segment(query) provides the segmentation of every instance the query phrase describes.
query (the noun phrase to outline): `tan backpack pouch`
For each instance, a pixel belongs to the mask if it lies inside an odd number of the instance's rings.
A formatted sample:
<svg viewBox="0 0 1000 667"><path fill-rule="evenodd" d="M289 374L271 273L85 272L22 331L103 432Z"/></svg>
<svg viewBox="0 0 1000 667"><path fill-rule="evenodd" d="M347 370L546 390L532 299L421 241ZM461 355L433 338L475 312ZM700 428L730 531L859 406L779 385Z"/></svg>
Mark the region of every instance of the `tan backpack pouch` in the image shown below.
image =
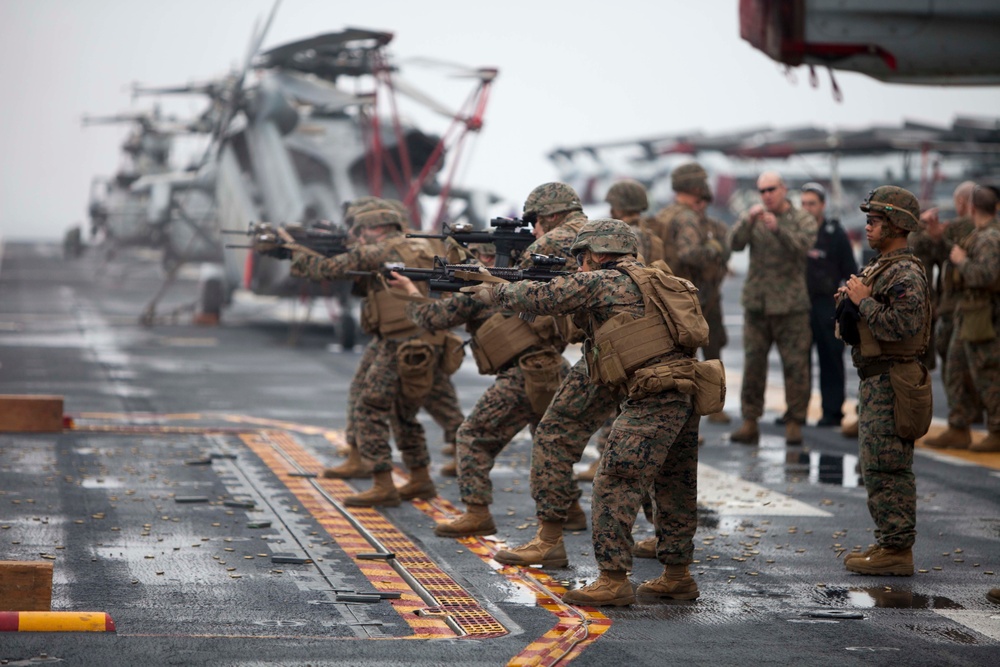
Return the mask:
<svg viewBox="0 0 1000 667"><path fill-rule="evenodd" d="M444 337L441 359L441 370L447 375L452 375L459 369L465 357L465 350L463 338L451 332L447 332Z"/></svg>
<svg viewBox="0 0 1000 667"><path fill-rule="evenodd" d="M993 340L998 336L993 323L992 303L989 294L973 296L966 294L959 303L959 309L961 317L961 323L959 331L959 340L972 343L981 343Z"/></svg>
<svg viewBox="0 0 1000 667"><path fill-rule="evenodd" d="M894 417L897 435L903 439L915 440L926 434L932 418L933 408L933 400L930 375L924 366L917 361L905 363L895 363L890 367L889 376L894 394Z"/></svg>
<svg viewBox="0 0 1000 667"><path fill-rule="evenodd" d="M534 412L539 416L544 413L565 376L565 371L562 356L553 350L543 350L523 355L518 362L525 381L525 391Z"/></svg>
<svg viewBox="0 0 1000 667"><path fill-rule="evenodd" d="M431 391L433 384L435 367L438 363L438 348L419 338L406 341L400 344L396 353L397 366L404 398L413 403L421 403Z"/></svg>

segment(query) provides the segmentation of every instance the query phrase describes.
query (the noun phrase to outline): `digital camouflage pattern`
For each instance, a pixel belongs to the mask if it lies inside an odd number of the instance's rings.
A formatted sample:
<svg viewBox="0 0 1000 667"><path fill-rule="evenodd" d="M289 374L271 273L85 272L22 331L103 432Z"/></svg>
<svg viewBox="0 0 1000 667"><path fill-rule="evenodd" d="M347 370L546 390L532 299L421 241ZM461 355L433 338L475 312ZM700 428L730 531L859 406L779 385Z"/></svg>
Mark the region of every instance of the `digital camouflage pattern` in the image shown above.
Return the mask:
<svg viewBox="0 0 1000 667"><path fill-rule="evenodd" d="M455 387L450 376L443 371L439 364L435 369L432 387L423 403L423 408L443 431L443 441L448 444L455 444L457 432L464 418Z"/></svg>
<svg viewBox="0 0 1000 667"><path fill-rule="evenodd" d="M928 349L922 359L924 364L929 370L933 370L937 365L936 355L940 355L943 361L947 355L948 340L943 340L937 335L936 330L942 314L940 309L941 283L950 248L947 247L943 240L934 240L926 229L908 233L908 244L916 258L920 260L924 268L930 292L932 308L932 324L931 339Z"/></svg>
<svg viewBox="0 0 1000 667"><path fill-rule="evenodd" d="M693 549L693 538L697 525L696 487L698 422L688 396L674 390L634 400L626 398L619 403L621 412L612 430L594 486L592 514L595 555L601 570L629 570L632 562L632 527L646 491L652 484L658 508L655 518L658 538L658 557L665 563L689 563ZM577 314L576 322L584 322L587 335L619 312L641 317L644 313L644 298L639 288L625 272L613 268L572 274L546 283L525 281L493 287L499 307L542 315ZM537 447L537 440L544 425L561 422L558 410L568 402L557 402L561 395L571 393L570 384L586 381L583 369L575 365L536 430L536 450L553 452L557 449ZM589 435L598 428L610 410L600 414L581 415L590 431L566 444L565 452L575 447L580 453ZM546 521L565 521L565 508L560 515L545 517L539 502L539 517ZM678 350L656 360L657 364L685 356ZM639 265L633 258L620 259L615 266ZM580 459L578 453L565 476L571 479L573 463ZM533 459L533 482L537 466Z"/></svg>
<svg viewBox="0 0 1000 667"><path fill-rule="evenodd" d="M969 428L969 406L978 405L985 407L989 433L1000 433L1000 338L978 343L959 340L964 314L960 306L955 312L954 331L951 338L948 353L947 375L945 381L950 410L949 425L958 428ZM955 269L961 276L962 294L969 292L988 296L991 303L993 328L1000 332L1000 292L989 289L1000 281L1000 230L992 226L972 233L963 245L968 253L967 260ZM972 388L968 381L971 376Z"/></svg>
<svg viewBox="0 0 1000 667"><path fill-rule="evenodd" d="M875 536L880 546L897 549L910 548L915 541L916 489L912 466L914 442L897 437L894 413L895 398L888 372L861 380L859 391L859 453L861 469L868 496L868 509L876 526ZM860 302L859 309L874 338L880 341L898 341L919 334L930 318L930 295L923 268L915 261L896 261L879 274L872 285L872 296ZM858 369L879 361L903 361L909 359L884 355L875 359L861 357L860 346L853 346L852 361ZM885 254L886 259L902 254L913 255L908 247ZM868 265L872 266L881 258L875 258Z"/></svg>
<svg viewBox="0 0 1000 667"><path fill-rule="evenodd" d="M518 264L519 269L530 268L534 265L531 259L531 254L539 254L565 258L567 260L565 266L560 270L567 271L576 271L577 265L571 249L579 231L588 220L587 216L579 211L574 211L567 216L560 225L550 230L530 245L521 255Z"/></svg>
<svg viewBox="0 0 1000 667"><path fill-rule="evenodd" d="M540 185L533 190L526 199L523 210L524 214L535 214L539 216L545 216L567 211L582 211L582 203L576 191L570 186L564 183L556 182L551 182Z"/></svg>
<svg viewBox="0 0 1000 667"><path fill-rule="evenodd" d="M701 221L702 234L706 243L717 242L722 251L713 259L708 259L694 271L692 281L698 289L703 314L709 326L709 343L702 348L705 360L721 359L721 350L728 342L728 336L724 325L721 286L728 273L728 264L731 254L728 238L729 228L723 221L703 215Z"/></svg>
<svg viewBox="0 0 1000 667"><path fill-rule="evenodd" d="M707 188L707 173L701 165L696 162L680 165L671 172L671 183L672 189L676 192L687 192L693 194L701 194L701 187Z"/></svg>
<svg viewBox="0 0 1000 667"><path fill-rule="evenodd" d="M638 181L631 179L624 179L612 185L605 197L605 201L618 211L625 213L639 213L649 208L648 198L646 188Z"/></svg>
<svg viewBox="0 0 1000 667"><path fill-rule="evenodd" d="M491 504L493 499L490 473L500 452L521 429L528 425L535 426L540 418L533 411L525 389L524 375L516 363L497 374L495 382L479 397L471 413L458 429L456 445L456 459L461 500L467 504ZM446 330L464 323L471 334L499 309L480 303L467 294L458 293L449 298L423 303L414 302L407 304L407 316L414 322L431 331ZM564 373L569 364L563 361Z"/></svg>
<svg viewBox="0 0 1000 667"><path fill-rule="evenodd" d="M883 185L871 191L866 199L860 206L861 211L866 213L873 212L884 214L892 224L906 231L912 232L923 228L923 224L920 220L920 209L918 200L911 192L898 186Z"/></svg>
<svg viewBox="0 0 1000 667"><path fill-rule="evenodd" d="M416 416L422 404L403 398L396 360L396 351L403 340L387 340L376 337L365 351L363 361L371 360L365 365L361 365L352 381L348 404L348 438L353 438L363 459L372 465L375 473L392 470L392 454L389 442L394 420L398 420L397 446L408 469L427 466L430 461L424 431ZM301 252L294 252L291 275L318 281L347 278L347 271L377 271L386 263L404 261L400 252L404 245L412 248L412 253L429 259L428 247L419 239L405 239L401 231L393 231L380 244L358 244L346 253L328 258L318 257Z"/></svg>
<svg viewBox="0 0 1000 667"><path fill-rule="evenodd" d="M590 220L581 227L570 249L571 253L575 255L585 250L589 250L596 253L627 254L635 255L637 251L637 238L627 223L611 218L600 218L598 219Z"/></svg>
<svg viewBox="0 0 1000 667"><path fill-rule="evenodd" d="M790 206L786 212L777 216L777 230L772 232L761 222L752 223L749 214L743 214L729 234L731 250L738 251L750 247L750 261L741 299L744 310L744 372L741 390L742 416L748 420L757 420L762 417L768 365L767 359L771 346L776 344L782 361L788 420L801 424L805 423L811 388L811 332L809 322L810 301L806 280L807 253L813 246L818 229L816 220L804 210Z"/></svg>

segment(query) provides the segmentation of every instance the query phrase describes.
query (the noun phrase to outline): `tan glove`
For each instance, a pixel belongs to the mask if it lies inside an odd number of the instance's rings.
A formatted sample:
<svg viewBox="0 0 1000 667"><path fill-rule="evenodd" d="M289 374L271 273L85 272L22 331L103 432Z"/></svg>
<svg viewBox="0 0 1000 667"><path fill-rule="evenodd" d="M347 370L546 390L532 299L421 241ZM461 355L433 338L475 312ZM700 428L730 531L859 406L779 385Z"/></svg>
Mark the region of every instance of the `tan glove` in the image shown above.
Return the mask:
<svg viewBox="0 0 1000 667"><path fill-rule="evenodd" d="M462 287L460 291L471 295L475 300L488 306L495 305L497 301L495 292L492 285L486 284L479 284Z"/></svg>

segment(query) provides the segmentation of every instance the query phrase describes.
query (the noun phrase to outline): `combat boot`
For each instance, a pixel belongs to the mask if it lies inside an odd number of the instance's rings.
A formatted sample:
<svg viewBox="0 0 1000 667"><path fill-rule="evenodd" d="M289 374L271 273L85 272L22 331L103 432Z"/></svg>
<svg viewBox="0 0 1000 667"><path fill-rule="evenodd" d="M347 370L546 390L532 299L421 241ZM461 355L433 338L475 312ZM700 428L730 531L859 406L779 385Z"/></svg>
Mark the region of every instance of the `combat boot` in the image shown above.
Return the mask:
<svg viewBox="0 0 1000 667"><path fill-rule="evenodd" d="M457 461L453 459L442 465L440 472L441 476L453 477L457 477Z"/></svg>
<svg viewBox="0 0 1000 667"><path fill-rule="evenodd" d="M855 558L848 560L845 564L847 570L861 574L872 575L912 576L914 571L911 548L899 549L884 547L877 547L866 556L862 558Z"/></svg>
<svg viewBox="0 0 1000 667"><path fill-rule="evenodd" d="M632 586L627 577L627 572L621 570L615 571L602 570L597 580L590 584L579 589L572 590L563 595L562 600L567 603L580 606L627 606L637 602Z"/></svg>
<svg viewBox="0 0 1000 667"><path fill-rule="evenodd" d="M373 486L367 491L344 498L344 505L355 507L372 507L379 506L392 507L400 505L401 501L400 495L392 480L392 471L386 471L373 473Z"/></svg>
<svg viewBox="0 0 1000 667"><path fill-rule="evenodd" d="M372 468L362 460L359 450L355 445L349 448L347 461L340 466L329 468L325 468L322 473L322 477L326 478L343 479L366 479L372 476Z"/></svg>
<svg viewBox="0 0 1000 667"><path fill-rule="evenodd" d="M454 521L438 523L434 530L435 534L442 537L462 537L491 535L496 533L496 527L488 505L476 504L468 504L464 513Z"/></svg>
<svg viewBox="0 0 1000 667"><path fill-rule="evenodd" d="M991 431L984 440L970 444L968 448L970 451L979 452L996 452L1000 451L1000 434Z"/></svg>
<svg viewBox="0 0 1000 667"><path fill-rule="evenodd" d="M795 445L802 444L803 440L801 423L793 421L786 421L786 444L791 445Z"/></svg>
<svg viewBox="0 0 1000 667"><path fill-rule="evenodd" d="M429 470L427 466L424 466L411 469L409 481L398 489L399 497L404 500L411 500L415 498L428 499L435 497L437 494L435 486L429 475Z"/></svg>
<svg viewBox="0 0 1000 667"><path fill-rule="evenodd" d="M955 428L949 425L946 430L936 437L928 438L924 439L923 444L928 447L936 449L969 449L971 441L971 431L967 428Z"/></svg>
<svg viewBox="0 0 1000 667"><path fill-rule="evenodd" d="M568 566L568 560L562 536L563 522L542 521L536 536L525 545L499 551L493 558L498 562L509 565L529 566L538 565L542 567L563 568Z"/></svg>
<svg viewBox="0 0 1000 667"><path fill-rule="evenodd" d="M723 411L718 412L709 414L707 418L710 423L721 424L727 424L731 423L731 417L727 413Z"/></svg>
<svg viewBox="0 0 1000 667"><path fill-rule="evenodd" d="M856 419L852 421L843 424L841 430L842 435L847 438L857 438L859 434L859 420Z"/></svg>
<svg viewBox="0 0 1000 667"><path fill-rule="evenodd" d="M633 547L633 556L639 558L656 559L657 538L654 536L636 542Z"/></svg>
<svg viewBox="0 0 1000 667"><path fill-rule="evenodd" d="M731 433L730 437L731 441L746 444L758 444L760 434L757 420L753 419L744 419L743 423L739 429Z"/></svg>
<svg viewBox="0 0 1000 667"><path fill-rule="evenodd" d="M874 545L869 545L868 549L863 552L852 552L847 554L844 558L845 567L850 560L869 557L879 546L872 544Z"/></svg>
<svg viewBox="0 0 1000 667"><path fill-rule="evenodd" d="M593 481L600 464L600 457L590 464L590 466L585 470L575 475L574 479L577 481Z"/></svg>
<svg viewBox="0 0 1000 667"><path fill-rule="evenodd" d="M566 520L563 526L563 530L572 531L579 531L586 530L589 524L585 513L579 501L575 501L568 511Z"/></svg>
<svg viewBox="0 0 1000 667"><path fill-rule="evenodd" d="M663 599L684 600L693 600L698 598L700 594L696 583L690 575L687 565L664 565L664 571L658 578L644 582L638 587L637 592L640 596L651 596Z"/></svg>
<svg viewBox="0 0 1000 667"><path fill-rule="evenodd" d="M1000 588L994 588L986 593L986 599L993 603L1000 605Z"/></svg>

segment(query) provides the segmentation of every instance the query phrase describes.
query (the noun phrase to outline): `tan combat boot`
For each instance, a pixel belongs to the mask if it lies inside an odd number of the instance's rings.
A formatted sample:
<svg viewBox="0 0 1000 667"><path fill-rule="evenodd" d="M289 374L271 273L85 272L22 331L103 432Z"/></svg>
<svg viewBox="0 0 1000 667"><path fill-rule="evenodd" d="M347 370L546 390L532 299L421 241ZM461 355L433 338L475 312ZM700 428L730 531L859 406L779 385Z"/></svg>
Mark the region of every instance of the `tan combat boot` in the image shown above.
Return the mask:
<svg viewBox="0 0 1000 667"><path fill-rule="evenodd" d="M636 600L634 591L625 571L610 571L602 570L597 580L590 584L579 589L569 591L563 595L562 600L567 603L579 606L627 606L633 604Z"/></svg>
<svg viewBox="0 0 1000 667"><path fill-rule="evenodd" d="M579 501L575 501L568 511L566 520L563 526L563 530L572 531L577 531L586 530L589 524L585 513Z"/></svg>
<svg viewBox="0 0 1000 667"><path fill-rule="evenodd" d="M1000 451L1000 433L990 432L984 440L970 444L968 448L970 451L979 452L996 452Z"/></svg>
<svg viewBox="0 0 1000 667"><path fill-rule="evenodd" d="M845 555L844 559L845 567L849 560L858 559L863 559L868 557L879 547L873 544L869 545L868 549L863 552L852 552Z"/></svg>
<svg viewBox="0 0 1000 667"><path fill-rule="evenodd" d="M843 424L841 430L842 435L847 438L857 438L859 435L859 420L857 419Z"/></svg>
<svg viewBox="0 0 1000 667"><path fill-rule="evenodd" d="M355 507L371 507L380 506L391 507L400 505L400 495L392 480L392 471L386 471L373 473L373 486L367 491L351 496L345 497L344 505Z"/></svg>
<svg viewBox="0 0 1000 667"><path fill-rule="evenodd" d="M325 468L322 473L322 477L326 478L343 479L366 479L372 476L372 468L362 460L359 450L355 445L349 449L347 462L339 466L330 468Z"/></svg>
<svg viewBox="0 0 1000 667"><path fill-rule="evenodd" d="M468 504L464 513L454 521L438 523L434 531L436 535L443 537L463 537L489 535L496 533L496 527L488 505L474 504Z"/></svg>
<svg viewBox="0 0 1000 667"><path fill-rule="evenodd" d="M872 575L913 576L914 569L911 548L899 549L884 547L875 547L870 554L862 558L855 558L848 560L845 564L847 570L861 574Z"/></svg>
<svg viewBox="0 0 1000 667"><path fill-rule="evenodd" d="M707 415L707 418L710 423L721 424L727 424L731 423L731 417L724 411L717 412Z"/></svg>
<svg viewBox="0 0 1000 667"><path fill-rule="evenodd" d="M994 588L986 593L986 598L992 603L1000 605L1000 588Z"/></svg>
<svg viewBox="0 0 1000 667"><path fill-rule="evenodd" d="M700 594L696 583L690 575L687 565L664 565L664 571L658 578L644 582L637 589L638 595L657 597L663 599L686 600L693 600L698 598Z"/></svg>
<svg viewBox="0 0 1000 667"><path fill-rule="evenodd" d="M801 423L789 421L786 424L786 444L791 445L795 445L802 444L803 440Z"/></svg>
<svg viewBox="0 0 1000 667"><path fill-rule="evenodd" d="M656 557L657 538L654 536L636 542L633 547L633 556L638 558L655 559Z"/></svg>
<svg viewBox="0 0 1000 667"><path fill-rule="evenodd" d="M731 433L730 437L731 441L746 444L758 444L760 434L757 420L753 419L744 419L743 423L739 429Z"/></svg>
<svg viewBox="0 0 1000 667"><path fill-rule="evenodd" d="M574 479L577 481L593 481L600 464L600 457L590 464L590 466L585 470L575 475Z"/></svg>
<svg viewBox="0 0 1000 667"><path fill-rule="evenodd" d="M457 477L458 474L457 469L457 461L453 459L442 465L440 472L441 476L452 477Z"/></svg>
<svg viewBox="0 0 1000 667"><path fill-rule="evenodd" d="M436 488L429 475L429 470L427 466L410 469L410 476L409 481L398 489L399 497L404 500L411 500L415 498L428 499L435 497L437 495Z"/></svg>
<svg viewBox="0 0 1000 667"><path fill-rule="evenodd" d="M922 443L928 447L938 449L969 449L971 441L971 431L967 428L963 429L955 428L948 426L947 430L936 437L930 438L926 438Z"/></svg>
<svg viewBox="0 0 1000 667"><path fill-rule="evenodd" d="M568 566L568 560L562 536L564 522L542 521L535 537L525 545L499 551L493 558L498 562L509 565L529 566L538 565L542 567L563 568Z"/></svg>

